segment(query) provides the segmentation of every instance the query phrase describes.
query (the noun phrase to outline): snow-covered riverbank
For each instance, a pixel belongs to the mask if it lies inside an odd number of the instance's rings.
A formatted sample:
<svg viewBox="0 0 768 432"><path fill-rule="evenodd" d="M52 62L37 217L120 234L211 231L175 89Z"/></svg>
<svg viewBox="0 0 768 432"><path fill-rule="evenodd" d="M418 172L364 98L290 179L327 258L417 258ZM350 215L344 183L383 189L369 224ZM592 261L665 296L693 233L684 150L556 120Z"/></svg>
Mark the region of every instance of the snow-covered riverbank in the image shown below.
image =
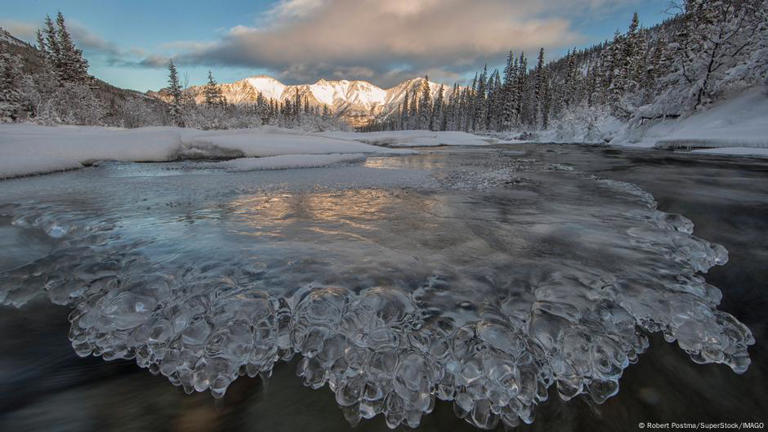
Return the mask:
<svg viewBox="0 0 768 432"><path fill-rule="evenodd" d="M292 130L269 127L264 128L208 131L168 127L128 129L82 126L47 127L30 124L0 124L0 178L5 178L75 169L99 160L157 162L188 159L238 159L218 166L241 170L264 169L309 168L362 159L371 154L412 154L411 150L386 147L424 147L444 145L487 145L493 143L492 139L462 132L405 131L375 133L331 132L313 134Z"/></svg>
<svg viewBox="0 0 768 432"><path fill-rule="evenodd" d="M742 151L728 152L725 148L749 148L764 150L751 153L768 155L768 102L768 95L760 88L754 88L728 99L721 101L710 108L683 119L658 122L647 127L626 131L611 142L621 145L670 149L694 149L698 148L719 149L722 154L740 154Z"/></svg>
<svg viewBox="0 0 768 432"><path fill-rule="evenodd" d="M683 118L651 121L643 125L635 125L624 123L606 113L584 109L575 115L556 121L550 129L536 133L525 141L604 143L619 146L676 150L690 150L700 153L731 155L768 156L768 96L763 88L757 87L732 96L717 103L705 110ZM518 132L507 136L518 137L522 134Z"/></svg>
<svg viewBox="0 0 768 432"><path fill-rule="evenodd" d="M359 159L361 154L403 154L411 151L389 149L359 142L306 134L283 129L269 128L217 131L205 131L167 127L128 129L71 126L49 127L26 124L0 124L0 178L5 178L80 168L92 161L101 160L134 161L150 161L154 162L184 159L207 159L264 158L257 163L238 162L239 166L244 164L265 169L274 168L323 166L350 158L325 156L352 154Z"/></svg>

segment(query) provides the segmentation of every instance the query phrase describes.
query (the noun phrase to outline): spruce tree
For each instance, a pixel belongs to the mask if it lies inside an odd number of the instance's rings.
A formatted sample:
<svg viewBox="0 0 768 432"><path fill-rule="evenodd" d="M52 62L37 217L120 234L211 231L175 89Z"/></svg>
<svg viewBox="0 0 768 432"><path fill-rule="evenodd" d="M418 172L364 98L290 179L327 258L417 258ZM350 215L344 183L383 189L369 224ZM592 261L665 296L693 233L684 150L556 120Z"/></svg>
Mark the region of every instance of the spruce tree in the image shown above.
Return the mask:
<svg viewBox="0 0 768 432"><path fill-rule="evenodd" d="M430 122L432 115L432 105L430 88L428 76L425 76L420 88L421 95L419 101L419 115L417 129L430 129Z"/></svg>
<svg viewBox="0 0 768 432"><path fill-rule="evenodd" d="M502 96L502 130L507 130L511 129L513 122L516 102L514 97L515 93L515 83L517 71L516 58L511 50L508 55L504 73Z"/></svg>
<svg viewBox="0 0 768 432"><path fill-rule="evenodd" d="M419 116L418 95L418 88L413 88L410 100L411 100L408 117L408 129L418 129Z"/></svg>
<svg viewBox="0 0 768 432"><path fill-rule="evenodd" d="M48 48L47 47L43 33L39 28L36 32L36 47L44 56L47 59Z"/></svg>
<svg viewBox="0 0 768 432"><path fill-rule="evenodd" d="M18 57L3 52L0 56L0 122L5 121L16 121L20 119L22 112L21 78L22 74L21 68L21 63Z"/></svg>
<svg viewBox="0 0 768 432"><path fill-rule="evenodd" d="M542 127L546 130L549 126L549 121L551 106L552 99L551 94L551 85L549 81L548 74L547 70L545 68L542 72L542 104L541 108L542 120Z"/></svg>
<svg viewBox="0 0 768 432"><path fill-rule="evenodd" d="M403 103L401 109L400 128L403 130L408 129L409 117L410 108L409 103L409 94L406 88Z"/></svg>
<svg viewBox="0 0 768 432"><path fill-rule="evenodd" d="M533 124L535 128L538 127L539 115L542 109L543 104L544 88L544 50L542 47L539 52L536 69L535 70L535 80L534 95L535 99L532 114Z"/></svg>
<svg viewBox="0 0 768 432"><path fill-rule="evenodd" d="M444 86L441 84L438 90L437 96L433 108L430 123L430 130L445 130L443 125L444 119Z"/></svg>
<svg viewBox="0 0 768 432"><path fill-rule="evenodd" d="M169 70L169 82L168 92L171 98L170 105L170 114L173 121L178 127L184 127L184 122L182 116L182 89L179 82L177 69L173 61L174 60L169 60L168 68Z"/></svg>
<svg viewBox="0 0 768 432"><path fill-rule="evenodd" d="M222 93L222 91L215 80L211 71L209 69L208 78L208 83L205 85L204 90L205 103L207 107L220 106L224 106L226 102Z"/></svg>
<svg viewBox="0 0 768 432"><path fill-rule="evenodd" d="M58 59L58 67L60 79L65 82L84 84L88 81L88 63L84 58L81 50L76 47L66 26L65 20L61 12L58 12L56 21L57 25L57 30L56 37L59 54Z"/></svg>
<svg viewBox="0 0 768 432"><path fill-rule="evenodd" d="M61 53L59 46L57 33L52 20L50 16L46 15L45 22L45 27L44 31L45 35L45 39L46 57L50 66L52 67L55 73L59 74Z"/></svg>
<svg viewBox="0 0 768 432"><path fill-rule="evenodd" d="M487 73L487 65L484 66L481 73L477 80L477 83L473 103L472 130L484 130L486 121L486 109Z"/></svg>
<svg viewBox="0 0 768 432"><path fill-rule="evenodd" d="M524 105L525 103L524 96L527 83L527 60L523 52L521 53L518 62L518 69L514 100L516 105L515 114L515 124L520 125L524 120Z"/></svg>

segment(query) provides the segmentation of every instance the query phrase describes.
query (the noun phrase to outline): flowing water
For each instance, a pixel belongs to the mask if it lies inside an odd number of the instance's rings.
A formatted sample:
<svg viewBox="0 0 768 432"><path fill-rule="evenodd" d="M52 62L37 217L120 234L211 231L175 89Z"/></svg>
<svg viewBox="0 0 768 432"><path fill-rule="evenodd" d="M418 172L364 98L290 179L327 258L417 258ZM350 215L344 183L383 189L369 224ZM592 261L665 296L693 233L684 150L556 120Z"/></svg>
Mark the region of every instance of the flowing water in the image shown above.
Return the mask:
<svg viewBox="0 0 768 432"><path fill-rule="evenodd" d="M768 164L760 161L584 147L530 145L424 150L419 154L316 169L234 173L197 163L141 164L106 163L80 171L0 182L0 213L0 426L3 430L136 429L230 429L335 430L353 425L374 430L402 425L427 429L478 427L626 429L646 421L757 420L767 410L761 341L764 334L768 252L763 239L768 223Z"/></svg>

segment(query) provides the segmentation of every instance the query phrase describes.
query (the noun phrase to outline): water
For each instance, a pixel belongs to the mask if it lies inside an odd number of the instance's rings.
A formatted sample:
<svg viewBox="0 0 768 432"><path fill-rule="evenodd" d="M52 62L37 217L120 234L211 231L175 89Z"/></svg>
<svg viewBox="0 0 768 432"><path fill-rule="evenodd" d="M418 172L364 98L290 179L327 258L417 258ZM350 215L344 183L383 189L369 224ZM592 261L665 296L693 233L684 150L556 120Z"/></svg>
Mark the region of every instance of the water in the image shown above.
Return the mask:
<svg viewBox="0 0 768 432"><path fill-rule="evenodd" d="M758 288L765 282L765 247L757 239L767 224L765 164L564 146L440 149L415 156L370 159L362 166L231 174L199 164L111 164L59 175L3 182L0 202L0 319L4 336L2 424L15 428L238 427L337 429L342 423L366 428L393 426L455 427L459 419L483 428L531 423L534 428L553 424L553 409L580 413L586 400L591 421L617 404L616 411L639 403L663 409L676 406L668 397L674 383L647 386L671 371L682 377L716 366L716 373L689 387L699 393L758 391L738 411L743 416L760 412L749 405L765 407L765 395L742 377L763 377L746 348L760 340L766 320L753 311L766 300ZM679 360L633 379L631 373L648 363L647 356ZM626 416L625 421L654 421L653 415ZM725 248L708 240L726 243L732 256L741 257L735 267ZM67 406L94 405L76 416ZM723 288L726 311L717 310ZM115 407L140 413L116 415ZM627 390L636 400L620 402ZM117 392L134 403L107 395ZM318 392L301 391L299 383Z"/></svg>

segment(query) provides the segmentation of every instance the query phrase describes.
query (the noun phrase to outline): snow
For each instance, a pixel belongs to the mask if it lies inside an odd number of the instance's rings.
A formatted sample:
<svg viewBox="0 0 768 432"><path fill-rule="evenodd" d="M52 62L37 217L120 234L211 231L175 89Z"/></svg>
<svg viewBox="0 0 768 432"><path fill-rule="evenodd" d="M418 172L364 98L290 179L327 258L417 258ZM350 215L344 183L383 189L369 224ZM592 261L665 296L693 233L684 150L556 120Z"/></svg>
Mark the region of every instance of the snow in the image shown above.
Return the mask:
<svg viewBox="0 0 768 432"><path fill-rule="evenodd" d="M634 131L628 131L622 136L617 137L611 144L640 147L675 148L739 147L744 148L768 148L768 98L761 88L752 88L734 97L715 104L709 109L680 120L668 120L657 123L647 128Z"/></svg>
<svg viewBox="0 0 768 432"><path fill-rule="evenodd" d="M362 105L368 109L378 104L382 104L386 101L387 91L365 81L346 81L348 80L334 81L320 80L314 84L308 86L309 90L316 99L323 104L332 106L338 101Z"/></svg>
<svg viewBox="0 0 768 432"><path fill-rule="evenodd" d="M264 98L271 99L280 100L287 86L272 77L266 76L256 76L245 79L256 91L261 93Z"/></svg>
<svg viewBox="0 0 768 432"><path fill-rule="evenodd" d="M167 127L156 127L132 129L76 126L49 127L26 124L0 124L0 178L5 178L79 168L91 161L102 160L137 161L165 161L181 159L205 159L255 157L287 155L305 155L296 165L310 165L307 155L342 154L408 154L412 151L387 149L353 141L313 135L277 128L246 129L219 131L205 131ZM315 163L326 163L320 157ZM276 161L285 164L286 160Z"/></svg>
<svg viewBox="0 0 768 432"><path fill-rule="evenodd" d="M463 132L443 131L439 132L422 130L406 130L404 131L390 131L363 133L355 132L342 132L338 131L323 133L322 136L340 139L358 141L364 143L382 146L395 147L431 147L444 145L455 146L478 146L489 145L497 142L493 139Z"/></svg>

